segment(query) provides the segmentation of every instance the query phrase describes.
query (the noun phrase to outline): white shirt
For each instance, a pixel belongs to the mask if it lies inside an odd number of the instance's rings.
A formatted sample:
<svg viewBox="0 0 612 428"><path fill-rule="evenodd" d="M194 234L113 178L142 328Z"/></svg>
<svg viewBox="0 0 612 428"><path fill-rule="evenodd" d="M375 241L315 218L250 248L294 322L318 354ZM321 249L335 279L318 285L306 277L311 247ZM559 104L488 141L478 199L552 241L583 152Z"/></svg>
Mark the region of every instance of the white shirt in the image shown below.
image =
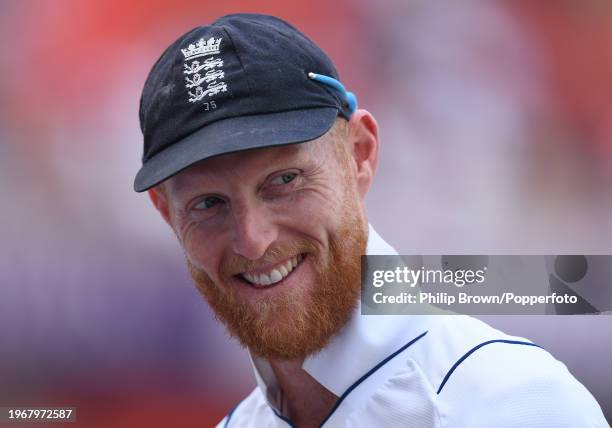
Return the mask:
<svg viewBox="0 0 612 428"><path fill-rule="evenodd" d="M340 400L321 426L325 428L348 427L518 427L608 427L598 403L561 363L544 350L525 339L507 335L474 318L460 315L361 315L358 307L347 326L320 352L305 359L302 368ZM258 386L218 424L217 428L247 428L289 427L293 424L281 415L278 406L279 387L271 367L265 359L251 357ZM398 254L370 226L367 254L394 255Z"/></svg>

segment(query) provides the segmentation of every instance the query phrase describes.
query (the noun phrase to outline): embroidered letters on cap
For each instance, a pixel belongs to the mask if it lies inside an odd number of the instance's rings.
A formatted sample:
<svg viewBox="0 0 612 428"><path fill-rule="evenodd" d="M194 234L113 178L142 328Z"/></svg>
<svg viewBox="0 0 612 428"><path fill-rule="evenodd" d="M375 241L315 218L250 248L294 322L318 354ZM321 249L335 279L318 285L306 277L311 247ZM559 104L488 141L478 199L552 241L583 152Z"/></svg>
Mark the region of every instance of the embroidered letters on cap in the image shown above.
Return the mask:
<svg viewBox="0 0 612 428"><path fill-rule="evenodd" d="M184 68L183 72L186 76L185 79L189 97L188 101L193 103L227 90L227 84L223 80L225 74L222 68L224 63L222 59L214 56L220 54L220 46L223 38L216 38L212 37L205 41L203 37L196 44L191 44L186 48L181 50L185 58ZM207 56L203 61L196 59Z"/></svg>

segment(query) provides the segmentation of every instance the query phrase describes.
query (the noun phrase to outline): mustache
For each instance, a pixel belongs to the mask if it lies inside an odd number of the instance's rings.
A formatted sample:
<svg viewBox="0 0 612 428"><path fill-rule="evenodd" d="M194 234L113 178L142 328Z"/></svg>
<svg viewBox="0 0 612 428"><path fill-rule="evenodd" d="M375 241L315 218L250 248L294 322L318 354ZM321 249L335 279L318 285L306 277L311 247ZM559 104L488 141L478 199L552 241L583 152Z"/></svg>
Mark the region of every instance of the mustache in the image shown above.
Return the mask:
<svg viewBox="0 0 612 428"><path fill-rule="evenodd" d="M256 260L251 260L239 255L235 254L224 259L221 263L219 271L221 278L229 278L246 271L255 270L265 266L269 266L304 253L314 254L318 254L318 247L313 241L303 238L299 238L288 242L272 244L260 258Z"/></svg>

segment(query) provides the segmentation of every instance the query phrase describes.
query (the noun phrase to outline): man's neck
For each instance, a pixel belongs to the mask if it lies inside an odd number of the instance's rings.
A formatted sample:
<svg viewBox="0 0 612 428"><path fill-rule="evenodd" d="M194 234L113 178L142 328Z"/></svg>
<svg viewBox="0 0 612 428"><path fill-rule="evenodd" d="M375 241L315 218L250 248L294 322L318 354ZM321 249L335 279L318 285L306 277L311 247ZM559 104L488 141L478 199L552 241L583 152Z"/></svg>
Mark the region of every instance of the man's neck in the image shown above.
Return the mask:
<svg viewBox="0 0 612 428"><path fill-rule="evenodd" d="M268 360L281 389L283 398L281 412L295 423L297 427L302 428L318 427L331 410L336 402L338 397L325 388L319 383L302 368L303 359L298 360Z"/></svg>

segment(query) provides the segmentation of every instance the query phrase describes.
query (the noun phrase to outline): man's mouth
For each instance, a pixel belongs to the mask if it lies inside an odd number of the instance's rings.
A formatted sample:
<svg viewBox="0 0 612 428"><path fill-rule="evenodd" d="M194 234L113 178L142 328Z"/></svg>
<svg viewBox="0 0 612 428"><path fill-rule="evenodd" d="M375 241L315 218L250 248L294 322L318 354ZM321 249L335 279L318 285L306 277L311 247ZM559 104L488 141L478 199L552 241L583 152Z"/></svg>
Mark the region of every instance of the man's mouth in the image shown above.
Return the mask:
<svg viewBox="0 0 612 428"><path fill-rule="evenodd" d="M243 272L237 276L251 285L258 288L275 285L283 280L292 273L303 260L305 256L302 253L271 268L263 272Z"/></svg>

